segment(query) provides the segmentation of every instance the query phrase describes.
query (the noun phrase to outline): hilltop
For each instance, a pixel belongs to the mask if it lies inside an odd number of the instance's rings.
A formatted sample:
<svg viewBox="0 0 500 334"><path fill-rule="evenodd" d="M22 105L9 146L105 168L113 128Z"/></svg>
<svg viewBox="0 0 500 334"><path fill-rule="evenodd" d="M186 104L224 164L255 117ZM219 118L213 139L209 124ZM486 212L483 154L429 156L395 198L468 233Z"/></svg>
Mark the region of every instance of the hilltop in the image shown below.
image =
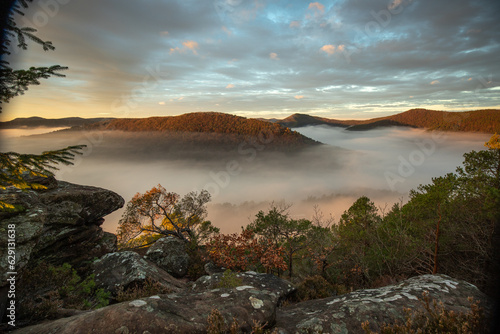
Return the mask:
<svg viewBox="0 0 500 334"><path fill-rule="evenodd" d="M112 119L82 126L63 131L101 131L118 135L122 133L128 133L136 137L141 135L158 138L180 148L203 147L212 147L233 149L247 141L255 142L261 145L265 145L266 149L277 150L292 150L321 144L299 133L279 124L227 114L214 112L196 112L176 116Z"/></svg>
<svg viewBox="0 0 500 334"><path fill-rule="evenodd" d="M433 130L467 132L474 132L491 133L500 132L500 110L494 109L489 109L460 112L451 112L423 109L412 109L399 114L360 121L361 120L340 120L317 117L303 114L295 114L276 123L291 127L300 127L312 125L325 125L345 128L351 131L361 131L390 126L403 126Z"/></svg>

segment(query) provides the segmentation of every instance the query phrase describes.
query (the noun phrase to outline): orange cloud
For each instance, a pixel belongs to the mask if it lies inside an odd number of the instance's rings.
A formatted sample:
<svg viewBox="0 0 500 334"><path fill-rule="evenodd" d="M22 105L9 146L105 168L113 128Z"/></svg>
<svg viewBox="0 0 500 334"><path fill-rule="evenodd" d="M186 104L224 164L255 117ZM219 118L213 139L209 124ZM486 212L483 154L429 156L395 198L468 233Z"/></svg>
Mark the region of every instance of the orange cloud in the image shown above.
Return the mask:
<svg viewBox="0 0 500 334"><path fill-rule="evenodd" d="M432 85L439 84L440 83L439 80L435 80L430 83Z"/></svg>
<svg viewBox="0 0 500 334"><path fill-rule="evenodd" d="M189 50L189 51L193 52L193 54L197 55L197 49L199 48L199 44L195 41L189 40L182 42L183 47L181 48L177 47L173 48L170 48L170 54L174 53L175 52L184 53Z"/></svg>
<svg viewBox="0 0 500 334"><path fill-rule="evenodd" d="M222 29L228 36L231 36L232 35L232 31L230 30L225 26L223 26Z"/></svg>
<svg viewBox="0 0 500 334"><path fill-rule="evenodd" d="M271 59L278 60L279 58L277 53L272 52L269 56Z"/></svg>
<svg viewBox="0 0 500 334"><path fill-rule="evenodd" d="M392 10L396 8L402 4L402 0L393 0L391 4L388 7L388 9Z"/></svg>
<svg viewBox="0 0 500 334"><path fill-rule="evenodd" d="M301 23L300 21L292 21L289 26L291 28L296 28L300 27Z"/></svg>
<svg viewBox="0 0 500 334"><path fill-rule="evenodd" d="M303 95L302 95L297 95L293 97L298 100L305 98L304 97Z"/></svg>
<svg viewBox="0 0 500 334"><path fill-rule="evenodd" d="M228 84L226 87L226 89L231 89L235 87L235 85L233 84Z"/></svg>
<svg viewBox="0 0 500 334"><path fill-rule="evenodd" d="M324 5L318 2L314 2L309 4L308 9L311 9L316 10L321 13L324 13L324 9L325 9Z"/></svg>
<svg viewBox="0 0 500 334"><path fill-rule="evenodd" d="M332 55L336 52L341 52L345 50L345 45L339 45L337 46L333 45L329 44L331 45L324 45L320 50L328 54L328 55Z"/></svg>

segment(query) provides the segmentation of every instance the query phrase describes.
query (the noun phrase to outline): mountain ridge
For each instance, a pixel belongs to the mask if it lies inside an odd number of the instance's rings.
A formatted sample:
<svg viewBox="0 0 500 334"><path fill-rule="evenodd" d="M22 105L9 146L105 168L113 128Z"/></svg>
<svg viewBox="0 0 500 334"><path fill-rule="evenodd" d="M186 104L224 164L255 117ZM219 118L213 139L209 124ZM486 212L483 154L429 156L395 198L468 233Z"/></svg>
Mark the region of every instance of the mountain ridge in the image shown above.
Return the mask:
<svg viewBox="0 0 500 334"><path fill-rule="evenodd" d="M245 135L255 135L266 127L256 122L262 122L290 128L297 128L306 126L321 125L344 128L349 131L365 131L383 127L398 126L446 131L491 133L500 132L500 109L485 109L457 112L453 112L416 108L393 115L363 120L341 120L297 113L282 119L247 118L224 113L212 112L197 112L184 114L177 116L159 116L143 118L89 118L71 117L59 119L47 119L40 117L18 118L5 122L0 122L0 129L47 127L83 127L97 129L132 131L169 131L231 133L239 133ZM278 129L270 127L274 132ZM241 123L246 123L245 127Z"/></svg>
<svg viewBox="0 0 500 334"><path fill-rule="evenodd" d="M418 108L393 115L365 120L342 120L332 119L302 114L294 114L276 123L294 128L312 125L325 125L344 128L350 131L365 131L383 127L394 126L401 126L433 130L467 132L476 132L491 133L500 132L500 110L496 109L486 109L458 112L451 112Z"/></svg>
<svg viewBox="0 0 500 334"><path fill-rule="evenodd" d="M7 129L30 128L40 128L67 127L80 126L93 123L108 120L112 118L88 118L74 117L58 118L56 119L34 116L32 117L18 118L8 121L0 122L0 129Z"/></svg>

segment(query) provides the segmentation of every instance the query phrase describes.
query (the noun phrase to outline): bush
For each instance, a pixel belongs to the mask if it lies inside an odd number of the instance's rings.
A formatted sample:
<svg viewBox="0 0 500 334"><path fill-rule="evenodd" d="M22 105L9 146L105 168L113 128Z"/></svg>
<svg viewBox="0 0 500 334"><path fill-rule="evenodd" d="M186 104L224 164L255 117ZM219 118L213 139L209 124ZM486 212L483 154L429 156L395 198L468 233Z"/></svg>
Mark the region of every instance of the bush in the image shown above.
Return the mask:
<svg viewBox="0 0 500 334"><path fill-rule="evenodd" d="M241 278L237 277L237 273L232 271L228 268L223 274L220 280L215 287L220 288L234 288L238 286L242 285L243 282Z"/></svg>
<svg viewBox="0 0 500 334"><path fill-rule="evenodd" d="M366 334L374 334L378 333L385 334L431 334L438 333L465 334L488 333L487 327L482 308L479 307L479 302L469 298L470 305L470 309L467 313L450 311L445 309L443 303L435 300L431 300L428 293L424 292L421 300L424 310L417 310L405 309L406 314L404 323L384 324L380 327L380 332L374 332L370 330L368 321L363 323L362 327Z"/></svg>
<svg viewBox="0 0 500 334"><path fill-rule="evenodd" d="M347 292L344 286L339 286L329 283L326 279L318 275L305 278L302 282L297 285L297 290L296 295L297 301L304 301L308 300L324 298L336 295L345 293Z"/></svg>
<svg viewBox="0 0 500 334"><path fill-rule="evenodd" d="M19 313L19 320L29 322L42 320L47 318L52 319L56 317L58 309L63 308L83 310L96 309L108 305L109 301L110 293L101 289L96 289L96 285L93 274L82 280L75 270L68 264L57 267L41 262L36 266L23 272L20 277L19 292L19 302L22 307Z"/></svg>
<svg viewBox="0 0 500 334"><path fill-rule="evenodd" d="M147 278L143 284L136 284L131 286L125 289L121 286L118 290L116 300L120 302L139 299L145 297L147 297L160 294L164 294L172 292L171 290L163 286L158 282Z"/></svg>

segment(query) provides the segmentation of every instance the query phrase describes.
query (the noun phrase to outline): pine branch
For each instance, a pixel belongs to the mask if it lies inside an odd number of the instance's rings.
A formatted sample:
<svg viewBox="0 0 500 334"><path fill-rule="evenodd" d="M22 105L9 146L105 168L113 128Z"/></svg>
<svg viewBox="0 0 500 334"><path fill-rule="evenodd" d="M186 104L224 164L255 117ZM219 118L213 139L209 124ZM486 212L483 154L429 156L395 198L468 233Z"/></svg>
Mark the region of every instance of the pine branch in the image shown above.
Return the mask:
<svg viewBox="0 0 500 334"><path fill-rule="evenodd" d="M73 165L73 160L76 155L82 155L81 150L87 145L77 145L58 150L44 152L40 155L26 154L21 154L14 152L0 153L0 189L5 189L11 186L21 189L28 189L32 188L39 189L44 187L44 186L26 181L26 176L39 176L46 177L54 175L54 171L58 170L57 164L69 165Z"/></svg>

